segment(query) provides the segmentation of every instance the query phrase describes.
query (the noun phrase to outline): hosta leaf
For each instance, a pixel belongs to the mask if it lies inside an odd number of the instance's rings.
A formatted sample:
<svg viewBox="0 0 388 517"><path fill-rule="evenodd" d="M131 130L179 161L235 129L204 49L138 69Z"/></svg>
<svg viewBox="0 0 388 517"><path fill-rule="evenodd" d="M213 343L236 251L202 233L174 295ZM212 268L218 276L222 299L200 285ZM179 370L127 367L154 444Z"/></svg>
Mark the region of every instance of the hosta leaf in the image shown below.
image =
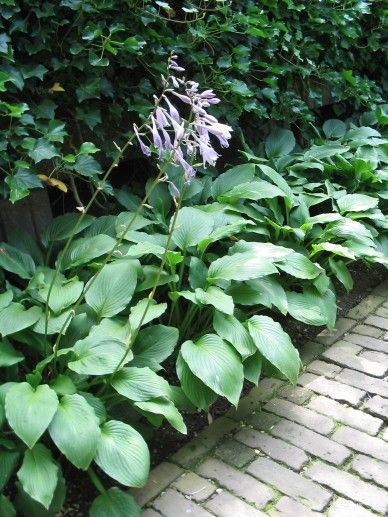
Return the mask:
<svg viewBox="0 0 388 517"><path fill-rule="evenodd" d="M128 350L128 345L117 339L92 335L76 343L73 348L76 358L75 360L68 363L68 367L79 374L90 375L104 375L113 373L118 366ZM133 358L130 350L124 360L124 364Z"/></svg>
<svg viewBox="0 0 388 517"><path fill-rule="evenodd" d="M247 183L253 180L255 173L255 164L243 164L232 168L217 177L214 181L211 188L213 198L216 199L221 195L231 190L232 188L244 183Z"/></svg>
<svg viewBox="0 0 388 517"><path fill-rule="evenodd" d="M0 367L6 367L11 366L20 362L25 358L19 351L15 350L13 346L7 341L3 340L0 344Z"/></svg>
<svg viewBox="0 0 388 517"><path fill-rule="evenodd" d="M68 308L68 310L56 316L51 313L49 313L48 323L47 328L47 335L55 334L60 332L65 333L69 325L74 314L72 310ZM39 319L33 328L33 331L38 334L46 334L46 314L42 313Z"/></svg>
<svg viewBox="0 0 388 517"><path fill-rule="evenodd" d="M35 272L35 264L30 255L25 253L10 245L3 242L0 246L0 267L4 269L9 272L13 273L23 279L31 279Z"/></svg>
<svg viewBox="0 0 388 517"><path fill-rule="evenodd" d="M233 314L234 308L233 298L225 293L219 288L215 286L210 286L206 291L200 288L195 289L195 297L197 302L204 305L210 305L222 312L226 314Z"/></svg>
<svg viewBox="0 0 388 517"><path fill-rule="evenodd" d="M61 312L68 307L76 302L80 296L82 292L84 284L81 280L80 282L77 277L75 277L69 280L59 281L53 284L48 302L49 308L56 314ZM44 301L47 301L50 284L38 290L39 294Z"/></svg>
<svg viewBox="0 0 388 517"><path fill-rule="evenodd" d="M195 375L204 383L215 392L227 398L233 404L237 406L242 387L243 379L243 371L242 364L237 354L232 347L218 336L214 334L208 334L203 336L194 343L193 341L186 341L181 348L181 353L183 358L194 375Z"/></svg>
<svg viewBox="0 0 388 517"><path fill-rule="evenodd" d="M291 130L280 128L275 128L265 140L265 147L266 153L268 158L278 157L290 154L294 148L296 143L294 135Z"/></svg>
<svg viewBox="0 0 388 517"><path fill-rule="evenodd" d="M50 425L49 430L50 435L55 444L68 460L79 469L86 470L95 455L100 435L100 431L97 418L93 409L80 394L64 395L61 400L57 411Z"/></svg>
<svg viewBox="0 0 388 517"><path fill-rule="evenodd" d="M352 220L347 218L343 218L343 219L335 223L329 229L325 230L334 236L349 239L353 239L367 245L374 247L373 238L371 232L364 225L357 221Z"/></svg>
<svg viewBox="0 0 388 517"><path fill-rule="evenodd" d="M294 200L294 194L291 188L287 182L280 174L270 167L262 164L258 164L258 168L275 183L276 186L279 187L290 200Z"/></svg>
<svg viewBox="0 0 388 517"><path fill-rule="evenodd" d="M165 303L157 304L154 299L149 304L149 300L146 298L139 301L136 305L131 307L129 319L130 324L132 329L136 329L140 326L146 325L149 322L156 318L160 317L165 312L167 308L167 304Z"/></svg>
<svg viewBox="0 0 388 517"><path fill-rule="evenodd" d="M146 443L141 435L134 429L131 426L119 421L112 420L105 423L101 429L101 435L98 443L95 461L102 470L111 477L123 485L133 487L141 487L146 483L149 471L150 459L149 451Z"/></svg>
<svg viewBox="0 0 388 517"><path fill-rule="evenodd" d="M293 253L288 256L282 261L276 263L277 267L280 269L297 278L306 279L312 279L317 277L321 273L321 269L315 263L310 260L305 256L299 253Z"/></svg>
<svg viewBox="0 0 388 517"><path fill-rule="evenodd" d="M144 366L146 365L157 372L161 368L160 364L172 354L178 341L179 333L178 328L161 325L154 325L141 330L138 335L132 349L134 356L134 364L141 362Z"/></svg>
<svg viewBox="0 0 388 517"><path fill-rule="evenodd" d="M17 483L18 487L18 492L15 499L15 505L19 513L24 517L53 517L57 515L61 512L66 494L66 487L65 480L59 471L59 477L52 500L48 509L47 509L40 503L29 496L23 489L20 482Z"/></svg>
<svg viewBox="0 0 388 517"><path fill-rule="evenodd" d="M343 154L349 150L349 147L334 143L329 143L319 146L312 146L309 150L304 153L303 158L305 160L310 160L321 159L331 157L336 155Z"/></svg>
<svg viewBox="0 0 388 517"><path fill-rule="evenodd" d="M243 360L255 353L256 349L255 345L249 333L239 320L232 315L222 314L221 312L215 311L213 321L213 326L218 335L223 339L229 342L239 353L242 357Z"/></svg>
<svg viewBox="0 0 388 517"><path fill-rule="evenodd" d="M187 397L194 405L197 408L207 411L209 407L215 402L218 397L216 393L209 388L197 377L193 374L184 360L179 353L176 365L177 374L181 384L183 391Z"/></svg>
<svg viewBox="0 0 388 517"><path fill-rule="evenodd" d="M379 199L377 198L362 194L349 194L344 196L343 196L337 200L337 203L341 213L352 212L360 212L369 210L378 206Z"/></svg>
<svg viewBox="0 0 388 517"><path fill-rule="evenodd" d="M270 260L267 260L258 254L251 252L246 252L244 253L235 253L232 255L226 255L216 260L210 264L208 275L208 281L213 283L220 280L237 280L242 281L257 278L278 272L276 268Z"/></svg>
<svg viewBox="0 0 388 517"><path fill-rule="evenodd" d="M181 415L173 403L169 400L160 398L155 400L136 402L134 405L147 415L147 413L161 415L169 422L171 426L179 432L185 434L187 433L187 429L185 424Z"/></svg>
<svg viewBox="0 0 388 517"><path fill-rule="evenodd" d="M296 319L308 324L317 326L326 325L330 328L333 328L335 323L337 306L336 305L335 297L332 291L328 289L325 293L321 294L316 288L306 288L303 293L299 293L291 292L287 293L287 297L289 306L289 313Z"/></svg>
<svg viewBox="0 0 388 517"><path fill-rule="evenodd" d="M353 289L353 280L351 275L344 261L338 260L336 261L330 256L329 261L330 268L332 272L336 277L344 286L348 292Z"/></svg>
<svg viewBox="0 0 388 517"><path fill-rule="evenodd" d="M271 243L255 242L250 242L239 240L235 245L230 248L230 254L250 252L258 256L263 260L267 260L271 262L275 262L284 258L295 252L294 250L286 247L275 245Z"/></svg>
<svg viewBox="0 0 388 517"><path fill-rule="evenodd" d="M72 235L76 235L89 226L90 226L94 218L88 215L85 215L80 223L78 223L81 214L67 213L52 220L48 227L45 230L42 237L42 242L47 246L49 242L64 240L68 238ZM77 228L74 227L78 224Z"/></svg>
<svg viewBox="0 0 388 517"><path fill-rule="evenodd" d="M92 278L86 287L85 299L87 304L95 311L99 318L105 318L113 316L124 310L130 301L136 286L138 261L132 260L120 260L104 266L97 276Z"/></svg>
<svg viewBox="0 0 388 517"><path fill-rule="evenodd" d="M135 213L136 212L121 212L116 218L116 228L117 236L123 236L123 230L131 231L132 232L141 229L156 223L153 221ZM124 236L124 240L127 236L127 232Z"/></svg>
<svg viewBox="0 0 388 517"><path fill-rule="evenodd" d="M214 222L212 217L199 209L191 207L184 207L179 210L176 221L174 230L172 235L172 239L179 248L183 250L196 245L202 240L209 236L213 229Z"/></svg>
<svg viewBox="0 0 388 517"><path fill-rule="evenodd" d="M14 385L9 389L5 398L5 410L7 419L10 426L18 437L31 449L48 427L54 416L58 407L58 399L56 393L47 385L41 385L34 389L26 382L22 382Z"/></svg>
<svg viewBox="0 0 388 517"><path fill-rule="evenodd" d="M271 275L260 279L252 280L245 282L236 282L228 289L228 293L233 297L235 303L242 305L263 305L269 308L273 306L277 307L282 314L287 314L287 298L284 289L275 276Z"/></svg>
<svg viewBox="0 0 388 517"><path fill-rule="evenodd" d="M12 450L0 449L0 492L5 487L13 473L18 463L20 454L18 450Z"/></svg>
<svg viewBox="0 0 388 517"><path fill-rule="evenodd" d="M238 185L228 192L219 197L220 201L233 203L241 199L245 199L257 201L263 199L271 199L275 197L285 197L285 193L276 186L264 180L254 181Z"/></svg>
<svg viewBox="0 0 388 517"><path fill-rule="evenodd" d="M204 262L196 257L192 257L190 261L189 278L190 287L193 289L200 288L204 288L206 285L206 281L208 274L208 269Z"/></svg>
<svg viewBox="0 0 388 517"><path fill-rule="evenodd" d="M16 517L16 511L12 503L9 498L4 495L0 495L0 515L2 515L2 517Z"/></svg>
<svg viewBox="0 0 388 517"><path fill-rule="evenodd" d="M298 352L292 343L289 336L283 330L280 324L267 316L254 316L248 320L248 330L257 348L263 356L293 383L296 383L300 367L300 361Z"/></svg>
<svg viewBox="0 0 388 517"><path fill-rule="evenodd" d="M328 139L333 138L338 138L343 137L346 131L346 126L344 122L340 120L336 119L330 119L326 121L325 121L322 127L323 131L324 131L325 135Z"/></svg>
<svg viewBox="0 0 388 517"><path fill-rule="evenodd" d="M26 450L21 468L18 472L17 476L22 485L24 491L33 499L39 502L47 509L48 509L53 498L58 479L58 467L52 458L51 453L43 444L36 444L32 450Z"/></svg>
<svg viewBox="0 0 388 517"><path fill-rule="evenodd" d="M100 234L92 237L82 238L73 241L70 245L67 251L58 256L57 263L60 263L62 269L64 270L84 264L90 261L110 252L114 247L117 241L108 235Z"/></svg>
<svg viewBox="0 0 388 517"><path fill-rule="evenodd" d="M123 491L116 487L113 487L103 494L100 495L94 500L90 509L90 517L141 517L141 512L140 508L136 503L132 496L128 493Z"/></svg>
<svg viewBox="0 0 388 517"><path fill-rule="evenodd" d="M356 257L352 250L347 247L337 244L329 242L324 242L312 245L314 251L313 251L312 255L313 255L321 251L325 251L347 258L353 260L355 260Z"/></svg>
<svg viewBox="0 0 388 517"><path fill-rule="evenodd" d="M113 378L111 383L115 390L123 396L133 401L146 401L154 398L163 397L170 398L171 394L170 388L168 382L147 367L142 368L134 367L126 367L117 372Z"/></svg>
<svg viewBox="0 0 388 517"><path fill-rule="evenodd" d="M0 310L4 309L6 307L10 304L13 299L13 291L9 290L8 290L3 293L0 294Z"/></svg>
<svg viewBox="0 0 388 517"><path fill-rule="evenodd" d="M255 353L249 357L243 362L244 374L245 379L246 379L256 385L257 385L260 377L262 366L262 357L261 353L256 350L256 353Z"/></svg>

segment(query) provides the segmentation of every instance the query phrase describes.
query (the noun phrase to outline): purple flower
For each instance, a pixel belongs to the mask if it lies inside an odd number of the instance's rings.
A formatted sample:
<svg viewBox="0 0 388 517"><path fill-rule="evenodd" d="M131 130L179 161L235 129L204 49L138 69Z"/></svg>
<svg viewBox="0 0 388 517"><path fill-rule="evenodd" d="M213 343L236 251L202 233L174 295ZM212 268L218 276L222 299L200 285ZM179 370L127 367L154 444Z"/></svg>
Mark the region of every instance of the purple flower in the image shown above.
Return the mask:
<svg viewBox="0 0 388 517"><path fill-rule="evenodd" d="M200 153L202 157L204 167L206 167L206 163L209 163L209 165L215 165L216 162L219 156L219 155L208 143L203 141L200 138L198 141L199 143Z"/></svg>
<svg viewBox="0 0 388 517"><path fill-rule="evenodd" d="M152 124L151 133L153 138L153 142L155 146L159 151L159 157L160 159L163 153L163 145L162 140L157 130L155 120L151 115L151 120Z"/></svg>
<svg viewBox="0 0 388 517"><path fill-rule="evenodd" d="M133 125L135 134L140 146L142 153L147 156L150 156L151 154L150 148L146 145L143 142L140 137L137 126L135 124Z"/></svg>
<svg viewBox="0 0 388 517"><path fill-rule="evenodd" d="M164 127L169 125L168 121L165 114L165 110L162 108L158 107L155 111L155 116L157 124L159 128L164 128Z"/></svg>
<svg viewBox="0 0 388 517"><path fill-rule="evenodd" d="M172 119L179 123L180 121L180 117L177 109L170 103L169 99L165 96L164 95L164 99L168 105L169 109L169 112Z"/></svg>
<svg viewBox="0 0 388 517"><path fill-rule="evenodd" d="M183 102L187 104L191 104L192 102L192 100L187 95L183 95L178 93L174 91L170 92L177 97Z"/></svg>

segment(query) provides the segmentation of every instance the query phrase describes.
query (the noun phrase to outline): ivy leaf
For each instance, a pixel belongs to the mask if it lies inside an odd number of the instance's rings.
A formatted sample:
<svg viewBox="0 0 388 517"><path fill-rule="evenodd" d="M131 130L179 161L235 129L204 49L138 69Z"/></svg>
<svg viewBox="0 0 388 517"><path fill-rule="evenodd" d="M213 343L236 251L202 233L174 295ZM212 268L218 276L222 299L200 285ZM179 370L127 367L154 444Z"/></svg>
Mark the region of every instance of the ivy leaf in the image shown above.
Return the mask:
<svg viewBox="0 0 388 517"><path fill-rule="evenodd" d="M93 409L81 395L75 394L63 396L60 401L58 409L49 427L49 432L52 439L58 448L73 465L80 469L85 470L89 467L90 463L95 455L100 435L100 429L98 424L98 420Z"/></svg>
<svg viewBox="0 0 388 517"><path fill-rule="evenodd" d="M10 426L18 437L30 448L32 448L48 427L58 407L58 399L56 393L47 385L41 385L34 389L31 385L26 382L22 382L11 387L6 394L5 403L5 408L6 416Z"/></svg>
<svg viewBox="0 0 388 517"><path fill-rule="evenodd" d="M56 156L59 156L59 154L55 147L49 141L44 138L39 138L36 142L34 148L27 153L33 159L35 163L39 163L43 160L48 160Z"/></svg>
<svg viewBox="0 0 388 517"><path fill-rule="evenodd" d="M52 458L50 451L43 444L38 444L31 450L26 450L21 468L18 472L17 476L21 483L24 491L33 499L39 502L47 509L48 509L53 498L58 479L58 467Z"/></svg>
<svg viewBox="0 0 388 517"><path fill-rule="evenodd" d="M145 485L149 473L150 457L148 447L142 436L134 429L130 426L120 421L110 420L103 425L101 429L101 435L98 443L95 461L102 470L111 477L123 485L133 487L140 487Z"/></svg>
<svg viewBox="0 0 388 517"><path fill-rule="evenodd" d="M79 174L83 176L90 177L97 176L103 172L101 167L99 163L95 159L90 156L86 154L82 154L77 157L76 162L74 168Z"/></svg>

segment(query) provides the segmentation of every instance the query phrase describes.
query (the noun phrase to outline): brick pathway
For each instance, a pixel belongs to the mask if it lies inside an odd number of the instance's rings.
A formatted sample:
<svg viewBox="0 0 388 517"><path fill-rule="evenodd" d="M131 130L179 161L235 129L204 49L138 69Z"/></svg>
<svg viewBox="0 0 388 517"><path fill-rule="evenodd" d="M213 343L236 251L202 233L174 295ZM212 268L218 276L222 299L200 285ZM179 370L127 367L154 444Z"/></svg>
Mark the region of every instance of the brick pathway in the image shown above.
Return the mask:
<svg viewBox="0 0 388 517"><path fill-rule="evenodd" d="M303 347L300 354L306 367L295 388L275 379L264 379L241 401L237 410L231 410L200 433L197 437L152 471L147 487L132 492L142 508L144 517L218 516L225 517L257 517L262 516L311 517L324 514L330 517L368 517L388 514L388 430L386 424L388 417L388 280L349 312L348 316L339 320L334 334L323 333Z"/></svg>

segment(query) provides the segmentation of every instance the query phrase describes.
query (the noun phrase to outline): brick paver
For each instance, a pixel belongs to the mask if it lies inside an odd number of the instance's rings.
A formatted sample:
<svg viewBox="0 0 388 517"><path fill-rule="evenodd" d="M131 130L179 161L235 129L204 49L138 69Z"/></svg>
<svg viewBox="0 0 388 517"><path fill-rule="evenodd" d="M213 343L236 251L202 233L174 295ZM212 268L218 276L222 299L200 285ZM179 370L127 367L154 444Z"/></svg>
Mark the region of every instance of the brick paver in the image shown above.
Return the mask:
<svg viewBox="0 0 388 517"><path fill-rule="evenodd" d="M194 439L153 470L147 487L130 491L142 507L144 517L179 517L187 514L193 517L264 517L314 517L320 515L331 517L369 517L385 515L388 511L388 371L388 280L349 312L348 317L339 319L333 332L323 331L313 341L305 343L299 350L305 371L299 377L297 387L276 379L263 379L239 404L198 434Z"/></svg>

